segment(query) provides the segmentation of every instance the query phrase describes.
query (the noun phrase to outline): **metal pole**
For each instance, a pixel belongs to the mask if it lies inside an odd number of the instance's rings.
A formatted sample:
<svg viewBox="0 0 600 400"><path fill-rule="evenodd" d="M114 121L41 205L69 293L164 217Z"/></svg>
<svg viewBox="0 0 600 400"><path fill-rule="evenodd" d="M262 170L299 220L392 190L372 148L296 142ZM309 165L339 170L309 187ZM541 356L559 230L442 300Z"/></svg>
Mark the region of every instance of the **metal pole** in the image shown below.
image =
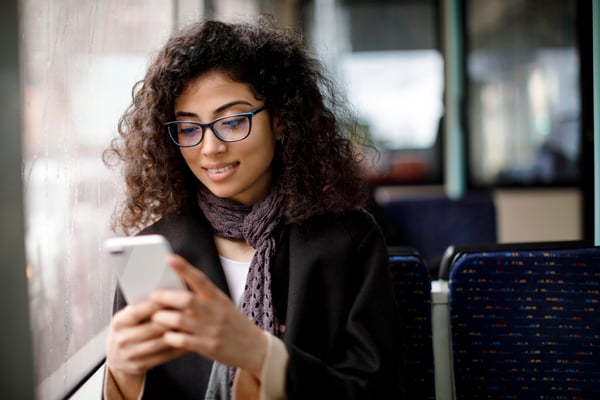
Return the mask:
<svg viewBox="0 0 600 400"><path fill-rule="evenodd" d="M444 19L446 72L445 131L446 138L445 143L445 177L446 191L449 198L457 199L463 196L465 189L465 173L464 134L461 122L461 109L463 97L462 61L462 27L460 0L445 0L443 12Z"/></svg>
<svg viewBox="0 0 600 400"><path fill-rule="evenodd" d="M593 0L592 10L593 26L593 98L594 120L593 124L594 128L594 225L595 229L594 232L595 244L600 246L600 0Z"/></svg>

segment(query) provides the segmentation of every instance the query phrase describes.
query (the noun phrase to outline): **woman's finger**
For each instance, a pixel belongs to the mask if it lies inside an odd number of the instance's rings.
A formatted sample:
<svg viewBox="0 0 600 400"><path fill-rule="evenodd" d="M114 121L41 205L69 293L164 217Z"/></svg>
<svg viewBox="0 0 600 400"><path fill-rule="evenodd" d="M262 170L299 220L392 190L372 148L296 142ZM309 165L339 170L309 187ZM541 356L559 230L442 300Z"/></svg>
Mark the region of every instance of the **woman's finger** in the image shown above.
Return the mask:
<svg viewBox="0 0 600 400"><path fill-rule="evenodd" d="M116 329L131 326L138 325L144 321L149 320L153 314L161 308L160 304L149 300L138 303L132 305L128 305L122 309L113 316L113 323Z"/></svg>
<svg viewBox="0 0 600 400"><path fill-rule="evenodd" d="M141 342L156 338L160 338L166 332L168 328L163 325L152 322L145 323L133 326L114 332L115 340L115 345L123 349L133 343Z"/></svg>
<svg viewBox="0 0 600 400"><path fill-rule="evenodd" d="M217 298L223 294L210 280L205 274L190 264L182 257L176 254L172 254L167 258L167 263L178 273L197 295L206 300Z"/></svg>
<svg viewBox="0 0 600 400"><path fill-rule="evenodd" d="M193 330L193 325L198 325L189 323L193 320L197 320L197 318L190 319L190 318L185 317L191 313L193 313L195 318L198 314L189 310L183 311L163 310L153 314L152 321L164 327L168 330L184 331L188 331Z"/></svg>
<svg viewBox="0 0 600 400"><path fill-rule="evenodd" d="M163 364L184 354L186 351L182 349L172 348L174 347L168 347L162 351L148 355L141 359L133 361L143 370L147 370L157 365Z"/></svg>
<svg viewBox="0 0 600 400"><path fill-rule="evenodd" d="M131 361L154 358L158 354L168 352L174 349L167 343L162 335L152 339L130 344L128 347L121 349L123 351L122 356Z"/></svg>
<svg viewBox="0 0 600 400"><path fill-rule="evenodd" d="M185 353L185 350L172 347L162 338L153 340L137 343L125 349L120 349L118 369L129 373L138 374L142 373L151 368L173 359Z"/></svg>

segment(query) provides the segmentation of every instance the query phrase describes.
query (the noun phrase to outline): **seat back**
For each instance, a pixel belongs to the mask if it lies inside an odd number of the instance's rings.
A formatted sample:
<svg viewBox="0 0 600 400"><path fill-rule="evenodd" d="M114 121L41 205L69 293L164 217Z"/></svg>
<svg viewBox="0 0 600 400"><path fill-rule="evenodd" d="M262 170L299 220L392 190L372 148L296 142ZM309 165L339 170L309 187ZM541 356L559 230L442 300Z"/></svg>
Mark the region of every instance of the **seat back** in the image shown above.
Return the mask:
<svg viewBox="0 0 600 400"><path fill-rule="evenodd" d="M451 353L456 399L600 399L600 248L583 243L579 244L557 242L548 244L514 244L490 246L477 250L457 251L449 268L448 297L450 313Z"/></svg>
<svg viewBox="0 0 600 400"><path fill-rule="evenodd" d="M406 357L405 376L405 387L407 398L416 399L435 399L431 319L431 283L425 263L421 257L414 249L407 247L389 248L390 256L390 262L393 279L395 295L402 323L402 335L400 339L404 346L404 353Z"/></svg>
<svg viewBox="0 0 600 400"><path fill-rule="evenodd" d="M432 277L436 278L440 260L448 246L455 244L494 243L497 238L496 209L491 195L485 191L480 193L470 193L459 199L453 199L443 196L439 196L395 199L381 204L394 228L396 235L400 237L404 244L415 248L427 262Z"/></svg>

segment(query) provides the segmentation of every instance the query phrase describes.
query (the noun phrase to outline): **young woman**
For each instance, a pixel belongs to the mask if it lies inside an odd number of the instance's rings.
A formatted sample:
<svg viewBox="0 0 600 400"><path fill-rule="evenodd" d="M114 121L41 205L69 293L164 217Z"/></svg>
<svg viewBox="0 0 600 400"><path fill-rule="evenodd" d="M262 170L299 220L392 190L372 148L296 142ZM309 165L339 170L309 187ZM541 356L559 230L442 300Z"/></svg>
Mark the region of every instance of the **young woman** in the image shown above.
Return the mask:
<svg viewBox="0 0 600 400"><path fill-rule="evenodd" d="M398 398L401 356L397 338L399 329L385 243L373 218L362 209L367 193L361 178L360 157L346 130L350 125L338 105L332 83L322 74L319 64L294 32L278 29L269 18L260 18L256 24L201 21L170 39L152 62L143 81L136 85L132 104L119 123L120 136L105 153L106 162L123 161L127 197L115 221L126 233L163 234L175 250L168 263L186 282L190 291L155 291L147 301L127 306L118 289L107 345L105 398L249 399L379 399Z"/></svg>

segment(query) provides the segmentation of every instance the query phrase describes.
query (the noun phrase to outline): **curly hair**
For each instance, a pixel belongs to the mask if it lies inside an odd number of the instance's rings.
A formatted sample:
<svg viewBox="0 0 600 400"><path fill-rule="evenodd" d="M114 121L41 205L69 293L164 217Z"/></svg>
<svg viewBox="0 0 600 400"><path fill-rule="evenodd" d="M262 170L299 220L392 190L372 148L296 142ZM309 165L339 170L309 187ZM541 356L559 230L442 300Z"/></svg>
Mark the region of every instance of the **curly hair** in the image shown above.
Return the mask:
<svg viewBox="0 0 600 400"><path fill-rule="evenodd" d="M181 211L196 193L198 181L187 166L177 146L173 145L162 124L173 119L174 102L192 79L210 71L221 71L235 81L250 84L258 98L262 98L273 115L277 115L285 138L282 145L277 147L272 166L274 179L280 187L285 198L283 215L286 222L302 221L311 216L328 212L339 213L365 204L367 195L366 186L361 174L361 152L357 151L358 131L349 111L335 87L297 32L278 28L271 17L262 16L254 23L230 23L214 20L206 20L193 24L171 38L153 59L144 78L133 87L133 102L118 122L119 135L104 152L104 162L110 165L115 160L124 164L123 172L126 186L125 204L113 216L113 228L119 226L127 232L141 228L169 213Z"/></svg>

